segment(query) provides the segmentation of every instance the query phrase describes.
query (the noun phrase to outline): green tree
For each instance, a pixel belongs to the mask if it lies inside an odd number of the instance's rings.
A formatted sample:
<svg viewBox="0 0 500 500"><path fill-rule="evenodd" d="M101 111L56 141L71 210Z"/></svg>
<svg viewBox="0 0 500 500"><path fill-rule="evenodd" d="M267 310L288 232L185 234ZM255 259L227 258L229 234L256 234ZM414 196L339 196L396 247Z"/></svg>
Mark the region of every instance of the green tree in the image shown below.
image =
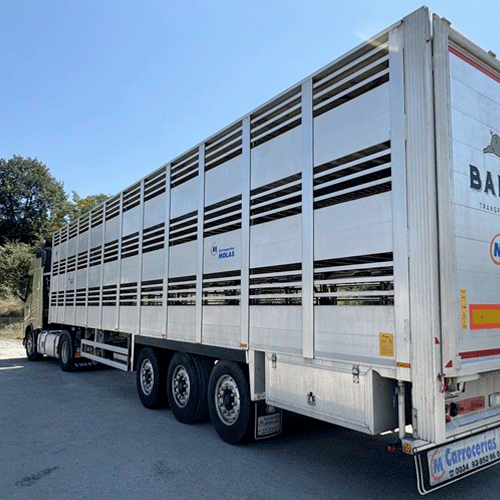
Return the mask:
<svg viewBox="0 0 500 500"><path fill-rule="evenodd" d="M5 298L9 293L15 294L18 284L19 279L22 275L27 274L30 264L33 258L33 252L31 247L27 244L19 242L7 242L0 249L0 298Z"/></svg>
<svg viewBox="0 0 500 500"><path fill-rule="evenodd" d="M0 245L10 241L18 241L30 244L38 243L42 239L59 228L65 221L69 208L66 194L61 183L54 178L45 165L36 159L13 156L10 160L0 159Z"/></svg>
<svg viewBox="0 0 500 500"><path fill-rule="evenodd" d="M75 220L86 213L102 203L107 200L110 196L104 194L90 195L84 198L82 198L78 195L76 191L72 191L72 202L69 203L68 216L68 221L71 222Z"/></svg>

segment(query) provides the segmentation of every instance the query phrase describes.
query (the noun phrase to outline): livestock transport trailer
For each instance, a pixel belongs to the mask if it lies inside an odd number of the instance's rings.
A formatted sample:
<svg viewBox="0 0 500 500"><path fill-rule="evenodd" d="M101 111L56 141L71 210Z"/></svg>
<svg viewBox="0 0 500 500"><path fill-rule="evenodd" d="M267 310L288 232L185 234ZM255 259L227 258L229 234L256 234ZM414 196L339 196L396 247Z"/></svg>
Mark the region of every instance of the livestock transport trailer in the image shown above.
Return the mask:
<svg viewBox="0 0 500 500"><path fill-rule="evenodd" d="M54 235L51 249L39 253L32 266L26 304L25 343L30 360L45 354L58 358L65 371L82 361L94 361L125 370L136 370L138 394L145 407L157 406L166 398L177 420L192 423L209 414L220 437L233 444L251 436L262 439L280 432L281 408L373 435L398 428L403 451L415 456L418 488L422 494L496 463L500 456L500 66L494 54L480 48L426 8L421 8L92 210Z"/></svg>

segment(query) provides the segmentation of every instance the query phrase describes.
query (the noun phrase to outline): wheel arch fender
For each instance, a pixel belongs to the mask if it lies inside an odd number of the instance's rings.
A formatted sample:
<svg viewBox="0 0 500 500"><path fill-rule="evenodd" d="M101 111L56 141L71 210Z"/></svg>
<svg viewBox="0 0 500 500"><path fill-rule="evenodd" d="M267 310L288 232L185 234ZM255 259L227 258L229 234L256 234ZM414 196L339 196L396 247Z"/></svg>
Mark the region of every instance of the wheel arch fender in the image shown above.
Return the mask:
<svg viewBox="0 0 500 500"><path fill-rule="evenodd" d="M157 358L159 362L166 371L171 360L176 351L168 349L153 346L145 344L136 343L134 349L132 369L133 371L137 371L138 367L138 363L141 352L146 348L152 349Z"/></svg>
<svg viewBox="0 0 500 500"><path fill-rule="evenodd" d="M22 342L25 346L27 337L30 332L34 332L35 337L36 339L37 333L35 329L34 331L33 324L31 323L27 323L29 324L24 325L24 333L22 341Z"/></svg>

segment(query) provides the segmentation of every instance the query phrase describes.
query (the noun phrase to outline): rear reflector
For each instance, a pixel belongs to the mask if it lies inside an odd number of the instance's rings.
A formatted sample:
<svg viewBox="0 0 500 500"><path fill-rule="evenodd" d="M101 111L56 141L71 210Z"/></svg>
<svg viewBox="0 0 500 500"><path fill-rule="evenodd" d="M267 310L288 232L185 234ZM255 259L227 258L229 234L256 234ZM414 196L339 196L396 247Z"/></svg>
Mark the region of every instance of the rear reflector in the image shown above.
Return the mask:
<svg viewBox="0 0 500 500"><path fill-rule="evenodd" d="M500 305L486 304L481 305L479 304L472 304L469 306L470 316L470 329L481 329L500 328Z"/></svg>

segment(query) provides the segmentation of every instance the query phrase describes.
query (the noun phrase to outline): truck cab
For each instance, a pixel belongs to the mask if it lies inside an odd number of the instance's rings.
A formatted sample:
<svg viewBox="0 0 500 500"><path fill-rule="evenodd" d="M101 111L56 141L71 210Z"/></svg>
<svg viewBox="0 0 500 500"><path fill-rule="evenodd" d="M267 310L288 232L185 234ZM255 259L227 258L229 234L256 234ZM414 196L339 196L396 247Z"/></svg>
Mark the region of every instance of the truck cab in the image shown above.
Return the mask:
<svg viewBox="0 0 500 500"><path fill-rule="evenodd" d="M31 264L27 275L23 276L20 281L18 294L24 302L24 320L23 329L25 339L28 330L39 330L43 328L47 325L48 313L48 292L50 280L50 271L51 249L47 248L37 252L37 253Z"/></svg>
<svg viewBox="0 0 500 500"><path fill-rule="evenodd" d="M40 359L43 355L37 346L39 333L48 327L48 321L50 276L51 260L51 248L45 248L37 252L31 264L27 274L20 279L18 291L19 297L24 301L23 344L25 345L27 356L29 360L35 360Z"/></svg>

